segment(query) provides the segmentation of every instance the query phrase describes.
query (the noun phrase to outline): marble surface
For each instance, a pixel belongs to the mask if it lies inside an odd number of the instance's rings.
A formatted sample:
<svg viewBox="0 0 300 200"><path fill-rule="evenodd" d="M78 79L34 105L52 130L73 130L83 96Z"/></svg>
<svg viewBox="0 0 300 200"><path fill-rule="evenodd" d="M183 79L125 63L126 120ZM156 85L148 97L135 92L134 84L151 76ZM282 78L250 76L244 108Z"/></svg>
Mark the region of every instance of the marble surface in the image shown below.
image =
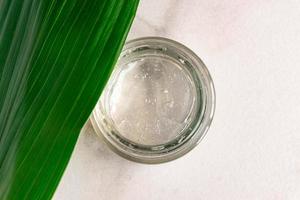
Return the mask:
<svg viewBox="0 0 300 200"><path fill-rule="evenodd" d="M96 137L89 122L83 129L75 150L67 169L53 199L58 200L151 200L169 199L210 200L267 200L300 200L300 49L300 0L294 0L189 0L142 0L128 39L144 36L162 36L176 40L186 45L196 52L208 66L215 83L217 97L216 114L208 134L198 147L185 156L169 163L158 165L144 165L125 160L114 153L100 140Z"/></svg>

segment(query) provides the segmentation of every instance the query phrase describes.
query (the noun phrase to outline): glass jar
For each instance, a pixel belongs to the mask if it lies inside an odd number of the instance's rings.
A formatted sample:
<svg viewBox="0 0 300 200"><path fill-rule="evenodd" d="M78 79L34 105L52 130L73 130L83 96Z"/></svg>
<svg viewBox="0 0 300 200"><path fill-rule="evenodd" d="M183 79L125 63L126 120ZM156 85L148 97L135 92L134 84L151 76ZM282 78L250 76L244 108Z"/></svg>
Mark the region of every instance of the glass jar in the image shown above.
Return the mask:
<svg viewBox="0 0 300 200"><path fill-rule="evenodd" d="M103 138L115 152L124 157L131 160L144 163L159 163L169 161L182 156L194 148L205 135L211 123L213 117L215 105L215 94L213 82L207 68L197 55L180 43L165 38L153 37L134 39L126 43L116 66L99 101L94 110L91 117L92 124L97 134Z"/></svg>

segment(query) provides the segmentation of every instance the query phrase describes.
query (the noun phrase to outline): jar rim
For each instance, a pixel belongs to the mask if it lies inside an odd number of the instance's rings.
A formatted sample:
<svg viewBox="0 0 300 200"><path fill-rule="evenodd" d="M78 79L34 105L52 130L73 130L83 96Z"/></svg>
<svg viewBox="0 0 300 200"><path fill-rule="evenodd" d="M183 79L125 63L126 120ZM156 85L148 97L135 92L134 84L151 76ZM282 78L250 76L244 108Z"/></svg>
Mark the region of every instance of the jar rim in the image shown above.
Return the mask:
<svg viewBox="0 0 300 200"><path fill-rule="evenodd" d="M134 143L125 140L114 133L114 129L112 123L110 125L105 112L101 106L103 102L99 101L95 108L90 118L95 131L116 153L130 160L138 162L152 164L165 162L173 160L182 156L194 148L203 138L206 134L211 124L214 115L215 107L215 91L213 81L207 68L200 58L191 50L183 44L170 39L159 37L143 37L128 41L125 45L122 51L118 63L130 54L131 57L136 51L139 56L145 47L155 48L162 54L167 51L174 51L178 55L174 55L177 59L181 59L185 65L189 62L191 70L196 70L194 75L201 83L201 89L199 86L199 91L201 91L202 104L201 112L203 112L195 122L196 123L193 128L182 143L178 143L178 146L174 145L163 149L156 148L144 149L143 148L139 149ZM108 85L102 95L102 96L106 94ZM115 70L120 69L118 65Z"/></svg>

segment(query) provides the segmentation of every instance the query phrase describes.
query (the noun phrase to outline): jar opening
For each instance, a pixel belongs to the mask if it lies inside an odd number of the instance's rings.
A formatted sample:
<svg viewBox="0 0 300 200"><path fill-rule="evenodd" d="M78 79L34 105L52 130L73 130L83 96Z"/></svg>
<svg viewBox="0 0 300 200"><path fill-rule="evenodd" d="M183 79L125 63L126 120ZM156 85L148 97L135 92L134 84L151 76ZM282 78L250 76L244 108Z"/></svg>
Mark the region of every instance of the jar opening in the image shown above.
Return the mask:
<svg viewBox="0 0 300 200"><path fill-rule="evenodd" d="M115 69L92 115L92 122L96 132L103 136L113 149L123 156L132 160L149 163L158 163L174 159L184 154L195 146L205 133L211 121L214 107L214 90L210 76L204 64L193 52L177 42L162 38L142 38L128 42L125 46Z"/></svg>

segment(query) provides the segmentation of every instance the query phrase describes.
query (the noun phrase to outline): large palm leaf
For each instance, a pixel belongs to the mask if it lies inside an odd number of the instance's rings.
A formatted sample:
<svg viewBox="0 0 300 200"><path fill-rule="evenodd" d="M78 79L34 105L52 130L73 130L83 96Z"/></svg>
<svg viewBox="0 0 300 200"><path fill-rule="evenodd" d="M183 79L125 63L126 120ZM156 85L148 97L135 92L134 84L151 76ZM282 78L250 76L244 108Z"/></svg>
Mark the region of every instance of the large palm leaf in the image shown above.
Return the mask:
<svg viewBox="0 0 300 200"><path fill-rule="evenodd" d="M0 0L0 199L18 200L27 199L50 199L56 188L70 157L80 131L90 114L97 101L121 49L134 16L138 0Z"/></svg>

